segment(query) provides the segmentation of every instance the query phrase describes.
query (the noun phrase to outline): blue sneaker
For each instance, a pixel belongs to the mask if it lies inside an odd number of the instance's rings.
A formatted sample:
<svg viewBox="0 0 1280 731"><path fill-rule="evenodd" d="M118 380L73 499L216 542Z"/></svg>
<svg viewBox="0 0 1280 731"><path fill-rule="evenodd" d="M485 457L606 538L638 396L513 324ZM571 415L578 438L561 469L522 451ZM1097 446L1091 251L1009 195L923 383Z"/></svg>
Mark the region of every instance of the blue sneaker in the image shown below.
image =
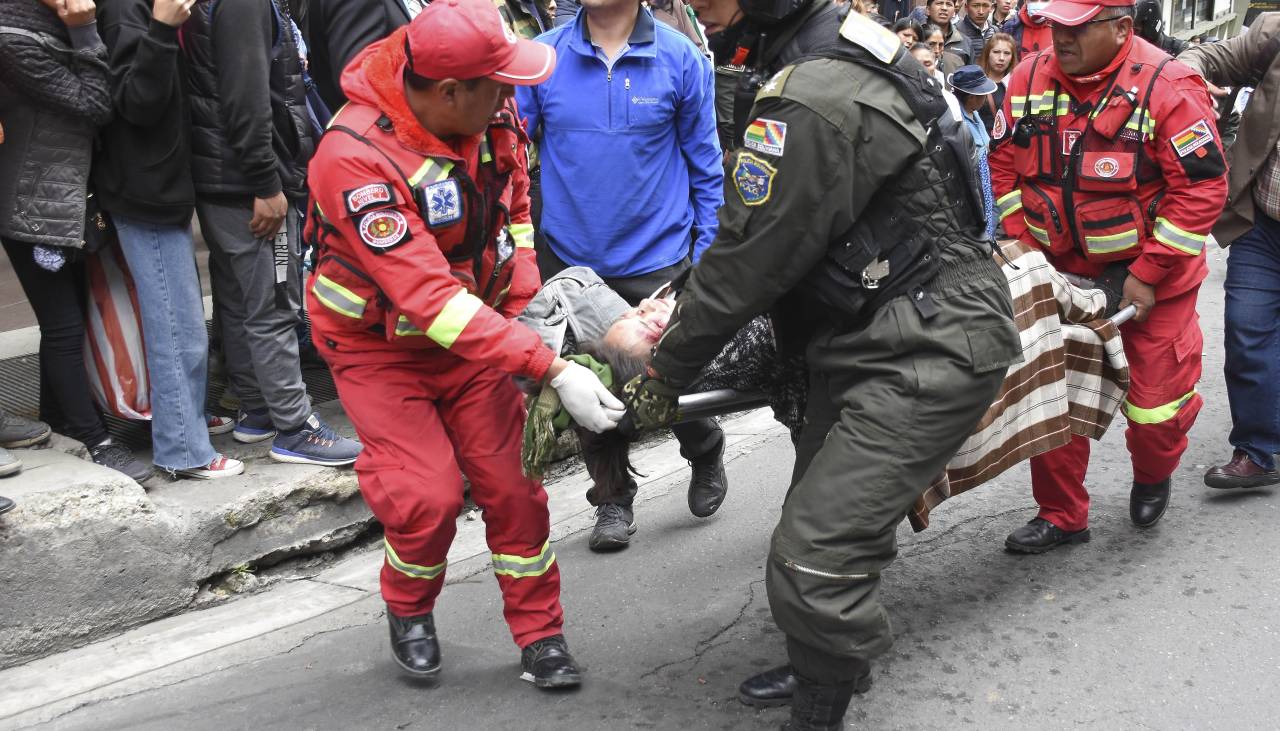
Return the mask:
<svg viewBox="0 0 1280 731"><path fill-rule="evenodd" d="M274 460L282 462L328 466L342 466L354 463L362 448L360 442L340 436L329 426L323 422L313 413L299 429L282 431L277 435L270 451L270 457Z"/></svg>
<svg viewBox="0 0 1280 731"><path fill-rule="evenodd" d="M256 410L243 410L239 411L233 431L233 438L238 442L247 444L260 442L276 436L276 429L266 408L264 408Z"/></svg>

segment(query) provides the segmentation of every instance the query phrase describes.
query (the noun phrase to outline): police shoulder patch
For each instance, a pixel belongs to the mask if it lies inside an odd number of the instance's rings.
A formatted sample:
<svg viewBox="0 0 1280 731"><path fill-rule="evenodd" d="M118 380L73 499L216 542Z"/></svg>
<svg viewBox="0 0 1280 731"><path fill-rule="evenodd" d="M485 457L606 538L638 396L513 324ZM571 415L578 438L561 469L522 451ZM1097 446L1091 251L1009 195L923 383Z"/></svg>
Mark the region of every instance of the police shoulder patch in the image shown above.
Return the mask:
<svg viewBox="0 0 1280 731"><path fill-rule="evenodd" d="M746 206L759 206L768 201L772 192L773 179L777 171L772 165L751 153L740 152L732 175L738 194Z"/></svg>
<svg viewBox="0 0 1280 731"><path fill-rule="evenodd" d="M751 122L744 133L743 143L746 148L774 156L781 156L784 150L788 123L764 118L757 118Z"/></svg>
<svg viewBox="0 0 1280 731"><path fill-rule="evenodd" d="M427 224L432 227L439 227L452 224L462 219L463 211L460 188L456 179L449 178L426 186L424 190L424 199L426 206Z"/></svg>
<svg viewBox="0 0 1280 731"><path fill-rule="evenodd" d="M357 223L357 229L361 239L365 244L379 254L398 246L411 238L408 221L400 211L395 209L379 209L364 214Z"/></svg>
<svg viewBox="0 0 1280 731"><path fill-rule="evenodd" d="M353 215L374 206L393 202L394 198L390 184L385 182L380 182L361 186L343 193L344 204L348 213Z"/></svg>

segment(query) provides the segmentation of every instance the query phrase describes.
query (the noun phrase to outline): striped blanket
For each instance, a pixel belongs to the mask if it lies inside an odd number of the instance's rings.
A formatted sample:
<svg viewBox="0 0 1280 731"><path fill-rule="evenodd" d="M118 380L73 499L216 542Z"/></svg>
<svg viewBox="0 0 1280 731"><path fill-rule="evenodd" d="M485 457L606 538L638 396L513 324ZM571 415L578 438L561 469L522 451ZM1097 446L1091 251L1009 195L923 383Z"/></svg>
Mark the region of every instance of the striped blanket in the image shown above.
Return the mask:
<svg viewBox="0 0 1280 731"><path fill-rule="evenodd" d="M1016 325L1020 329L1024 361L1010 369L996 400L980 421L976 432L966 440L943 474L917 500L908 517L916 532L927 528L930 510L946 499L976 487L1023 461L1068 443L1073 433L1100 440L1120 407L1129 386L1129 370L1118 331L1108 320L1100 319L1107 303L1101 290L1086 290L1072 284L1049 264L1042 253L1014 240L1001 243L1009 263L1003 263L1013 299Z"/></svg>

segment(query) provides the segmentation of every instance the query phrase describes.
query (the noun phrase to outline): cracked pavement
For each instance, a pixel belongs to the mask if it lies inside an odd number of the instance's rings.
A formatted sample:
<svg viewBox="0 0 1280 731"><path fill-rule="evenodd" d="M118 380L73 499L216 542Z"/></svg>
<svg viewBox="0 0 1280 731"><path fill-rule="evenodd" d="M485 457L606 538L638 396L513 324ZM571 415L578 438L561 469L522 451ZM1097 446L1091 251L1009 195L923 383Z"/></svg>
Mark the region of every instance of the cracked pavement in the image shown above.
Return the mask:
<svg viewBox="0 0 1280 731"><path fill-rule="evenodd" d="M1280 673L1280 574L1277 553L1280 490L1220 493L1201 486L1203 468L1224 459L1229 420L1221 377L1221 252L1214 250L1201 308L1206 338L1204 393L1206 403L1175 481L1174 503L1158 527L1141 532L1127 522L1129 471L1121 424L1095 450L1090 476L1094 541L1041 556L1014 556L1001 550L1005 534L1034 515L1025 465L934 510L932 527L919 535L900 528L900 559L885 572L882 594L894 625L896 644L874 663L874 688L851 704L847 727L879 729L1130 729L1275 729L1280 705L1273 686ZM779 428L730 449L730 494L718 515L703 521L687 514L682 469L642 487L632 547L620 554L594 555L585 548L590 512L575 509L552 530L562 574L568 638L587 675L582 690L548 695L519 680L518 653L502 621L499 593L481 558L457 566L436 610L445 666L438 684L424 685L399 677L388 655L383 607L375 596L359 598L292 626L205 653L117 697L89 701L38 727L52 729L747 729L776 729L786 710L755 711L736 702L739 680L783 661L783 640L771 621L763 585L763 561L792 462L790 443Z"/></svg>

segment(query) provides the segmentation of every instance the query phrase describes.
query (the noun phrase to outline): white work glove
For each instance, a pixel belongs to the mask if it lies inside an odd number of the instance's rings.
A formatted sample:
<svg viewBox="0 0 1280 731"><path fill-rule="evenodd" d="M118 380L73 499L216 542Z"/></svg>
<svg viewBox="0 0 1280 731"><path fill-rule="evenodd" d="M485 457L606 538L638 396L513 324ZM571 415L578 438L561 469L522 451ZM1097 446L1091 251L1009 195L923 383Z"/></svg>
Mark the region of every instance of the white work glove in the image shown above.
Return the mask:
<svg viewBox="0 0 1280 731"><path fill-rule="evenodd" d="M615 428L625 412L625 405L609 391L590 369L571 361L563 371L550 381L549 385L556 390L564 407L577 424L593 432L599 433Z"/></svg>

